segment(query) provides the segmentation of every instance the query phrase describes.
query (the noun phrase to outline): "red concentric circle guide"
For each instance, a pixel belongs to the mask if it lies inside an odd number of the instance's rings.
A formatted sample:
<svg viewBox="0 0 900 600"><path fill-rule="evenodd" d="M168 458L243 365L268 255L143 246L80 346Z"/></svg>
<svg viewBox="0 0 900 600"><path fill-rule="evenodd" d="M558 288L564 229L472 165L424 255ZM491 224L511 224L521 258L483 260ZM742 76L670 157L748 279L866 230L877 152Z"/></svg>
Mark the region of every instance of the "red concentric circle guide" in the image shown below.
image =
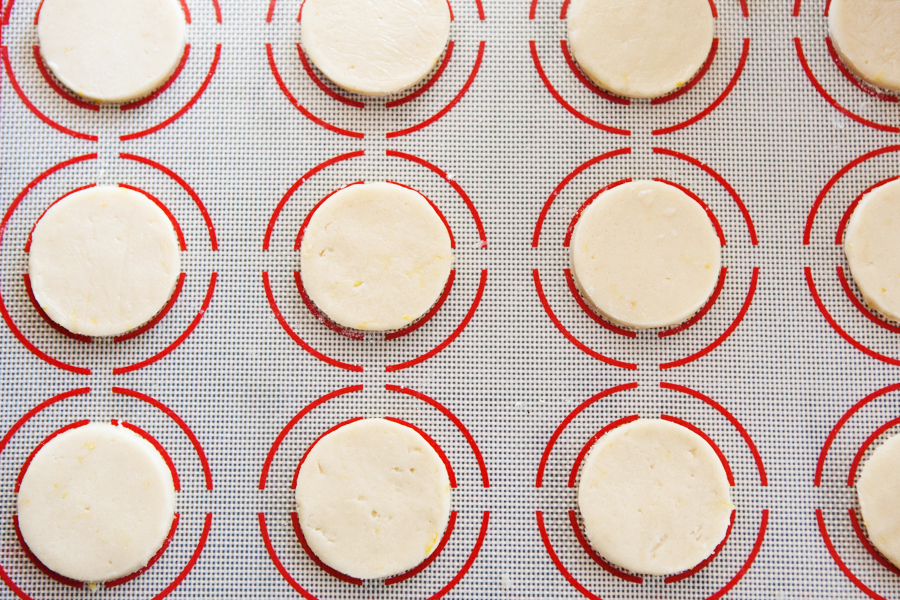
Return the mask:
<svg viewBox="0 0 900 600"><path fill-rule="evenodd" d="M546 274L543 279L538 269L532 269L532 276L539 301L553 324L567 340L586 354L609 365L635 371L639 365L609 356L596 350L574 335L563 323L551 305L551 295L545 290ZM538 216L532 239L532 247L538 249L545 223L550 215L554 204L570 183L588 170L606 161L615 159L624 160L633 151L626 147L601 154L582 163L565 176L549 195ZM652 149L655 155L676 159L698 169L717 183L733 201L746 226L747 239L753 247L758 245L757 233L748 209L735 189L714 169L695 158L676 151L657 147ZM704 356L720 345L736 330L748 311L757 287L759 272L759 267L753 267L749 287L741 306L731 323L724 331L698 351L678 360L660 363L658 367L662 370L683 366ZM603 318L592 309L580 294L570 269L564 267L563 272L568 292L587 318L613 334L628 338L637 338L638 332L619 327ZM689 320L675 327L657 332L657 338L662 339L684 332L700 321L714 306L725 286L729 268L723 266L716 287L707 303ZM570 217L561 242L564 249L569 247L574 229L583 211L603 192L633 180L628 178L608 182L586 198ZM723 247L727 244L725 233L716 215L702 198L683 184L663 178L654 178L658 182L675 187L689 196L701 206L709 217Z"/></svg>
<svg viewBox="0 0 900 600"><path fill-rule="evenodd" d="M805 51L802 40L797 36L793 40L796 54L801 68L814 89L827 103L844 116L856 122L879 131L891 133L900 133L900 127L885 124L870 120L858 114L835 98L835 94L843 96L851 95L856 96L861 101L868 97L890 104L897 104L900 100L896 95L879 89L855 76L841 60L830 36L826 34L814 43L807 42L807 51ZM823 14L814 17L820 20L823 28L827 28L827 19L831 0L825 0ZM812 64L808 57L808 50L821 57L828 56L824 66ZM792 17L796 18L800 17L802 0L794 0ZM814 65L820 69L833 70L831 74L820 71L824 78L817 77L813 69ZM832 76L840 74L841 80ZM833 79L837 79L839 85L834 84Z"/></svg>
<svg viewBox="0 0 900 600"><path fill-rule="evenodd" d="M808 246L812 244L813 231L818 213L834 187L854 169L874 159L900 151L900 145L891 145L871 151L851 161L835 173L828 181L817 196L808 215L803 235L803 245ZM809 291L818 309L827 322L841 337L855 348L870 357L895 366L900 366L900 358L880 353L857 339L841 325L828 309L816 281L811 267L805 266L804 273ZM867 307L856 292L843 265L839 264L835 266L835 277L845 297L839 301L852 306L869 323L878 327L872 331L885 332L887 338L900 334L900 327L887 321ZM834 235L828 234L835 246L842 247L845 228L854 210L864 195L899 178L895 175L872 182L856 190L836 226Z"/></svg>
<svg viewBox="0 0 900 600"><path fill-rule="evenodd" d="M535 487L543 488L546 468L557 442L569 425L589 407L615 395L639 387L637 383L627 383L603 391L582 402L565 417L548 440L538 466ZM754 443L747 432L734 416L721 405L707 396L686 387L662 382L659 387L688 395L703 402L729 421L746 444L755 461L761 486L767 486L767 478L761 457ZM643 578L619 569L608 562L591 547L579 523L577 510L564 511L566 524L571 528L573 538L589 558L607 573L627 584L643 584ZM548 511L536 510L536 521L541 538L551 559L565 579L586 598L596 600L601 598L579 581L565 565L552 544L547 525ZM581 464L594 444L602 437L614 429L638 419L640 415L632 414L615 420L605 425L586 440L572 461L566 487L575 488ZM741 568L720 587L708 596L708 600L718 599L728 593L748 571L758 554L765 536L768 519L768 509L762 511L756 540ZM735 479L725 453L710 436L688 421L672 415L662 414L660 418L684 427L703 437L716 453L723 465L730 484L735 486ZM688 579L708 566L725 549L735 523L736 511L733 511L725 537L716 548L711 556L689 571L666 577L665 584L673 584ZM558 511L553 511L553 518L561 519Z"/></svg>
<svg viewBox="0 0 900 600"><path fill-rule="evenodd" d="M180 335L161 351L150 357L133 364L114 368L113 374L122 374L134 371L154 363L171 353L195 330L211 302L218 273L212 272L203 302L197 314ZM173 171L158 162L135 155L122 153L118 158L140 163L160 172L177 183L191 198L205 222L212 251L219 250L214 226L203 202L187 182ZM0 224L0 246L2 246L4 235L16 211L29 193L50 176L70 166L97 159L98 154L92 153L64 161L44 171L23 188L8 207ZM91 375L91 369L66 363L51 356L29 340L13 320L0 293L0 313L9 328L22 345L45 362L63 370L84 375ZM114 338L115 343L127 341L144 333L161 321L177 302L186 280L186 273L181 273L172 296L160 312L142 327ZM32 290L30 278L27 273L23 275L24 287L30 302L39 316L54 330L69 338L85 343L91 343L91 337L71 333L53 322L38 304ZM179 240L180 250L187 251L187 244L182 229L169 208L152 193L132 185L121 183L120 186L141 192L159 206L170 220ZM64 193L45 209L43 215L49 207L72 193L92 187L97 184L87 184ZM30 252L31 236L29 232L23 246L24 253Z"/></svg>
<svg viewBox="0 0 900 600"><path fill-rule="evenodd" d="M74 130L60 123L48 115L30 99L20 84L14 72L8 47L4 44L0 49L0 57L7 75L14 90L21 101L33 114L46 124L56 130L76 138L89 141L98 141L97 135ZM151 127L119 136L122 141L143 137L161 130L180 118L199 100L206 90L216 70L221 54L221 44L216 44L215 53L202 84L182 106L170 116ZM60 98L72 105L90 112L99 112L99 104L82 99L64 87L52 74L42 58L39 45L32 45L33 69L39 73L49 88ZM160 96L175 83L187 64L191 50L191 45L186 43L181 59L170 77L151 94L135 101L120 104L120 111L128 111L147 105ZM1 26L9 26L15 0L9 0L3 12ZM222 23L221 9L217 0L212 0L217 23ZM181 5L184 11L186 23L191 24L191 15L185 0L181 0ZM42 2L33 16L33 24L37 25Z"/></svg>
<svg viewBox="0 0 900 600"><path fill-rule="evenodd" d="M278 306L269 271L263 271L262 276L263 287L270 307L280 325L296 344L315 357L333 366L350 371L363 372L363 366L342 361L329 356L310 345L288 321ZM452 188L469 211L479 236L480 248L487 248L486 233L478 211L466 191L444 171L429 161L404 152L386 150L386 156L411 162L428 170ZM312 168L295 182L288 190L273 211L263 239L263 250L268 251L272 245L272 238L279 218L284 208L306 182L319 173L336 164L365 155L365 151L360 150L333 157ZM478 286L469 308L461 321L444 340L428 351L410 360L385 366L385 371L396 371L411 367L431 358L451 344L464 330L476 312L487 284L487 270L483 269L480 274ZM365 340L365 334L361 331L347 329L335 323L320 311L310 299L303 284L301 273L295 269L293 276L297 291L303 303L318 323L344 337L358 341ZM387 341L398 339L419 329L435 316L453 291L458 274L456 270L452 270L444 291L434 306L424 316L405 328L388 333L384 336ZM306 215L296 234L292 247L294 251L299 251L304 233L313 214L330 196L344 188L363 183L355 181L333 190L320 199ZM456 238L448 221L438 206L422 192L398 182L391 181L396 184L414 190L426 199L441 219L447 229L451 242L451 247L456 248Z"/></svg>
<svg viewBox="0 0 900 600"><path fill-rule="evenodd" d="M330 401L364 390L363 385L356 385L331 392L312 402L298 412L284 427L273 443L264 462L260 475L259 490L267 489L270 470L282 444L295 427L314 410ZM438 411L454 425L469 444L479 468L483 487L489 487L487 468L479 448L468 430L451 411L434 399L412 389L386 384L385 390L421 400ZM303 597L309 600L318 600L289 571L279 557L270 534L265 513L259 512L258 517L261 535L268 553L276 568L289 585ZM490 511L483 511L480 530L468 557L454 577L439 590L430 596L427 600L437 600L450 591L466 574L476 559L487 533ZM386 586L394 585L412 578L429 567L437 558L441 551L451 542L455 525L459 516L454 509L443 537L432 554L422 563L408 572L384 580ZM343 574L323 564L309 547L303 535L296 511L290 513L292 527L298 542L313 563L337 580L350 585L362 585L363 581ZM450 460L437 442L426 432L409 422L390 416L384 418L411 428L424 437L441 458L447 470L451 488L457 488L457 476ZM363 418L359 416L338 423L323 431L304 451L293 471L290 488L295 490L300 468L311 450L320 439L338 429Z"/></svg>
<svg viewBox="0 0 900 600"><path fill-rule="evenodd" d="M877 390L861 399L842 415L826 438L818 458L813 483L815 487L823 486L825 464L839 434L851 418L873 402L900 391L900 383L896 383ZM875 447L877 442L895 433L890 431L900 426L900 417L894 417L873 429L867 425L868 435L858 445L847 467L847 475L843 482L849 489L855 486L864 457L869 449ZM887 600L887 598L864 583L861 578L854 573L842 558L827 528L824 509L818 507L815 511L819 531L827 550L836 564L846 577L864 593L875 600ZM882 567L896 575L900 575L900 570L879 552L869 540L863 529L862 520L853 501L854 506L848 507L846 515L860 545ZM838 542L845 548L854 543L841 538ZM842 510L835 518L843 518L844 514ZM897 409L891 409L895 414Z"/></svg>
<svg viewBox="0 0 900 600"><path fill-rule="evenodd" d="M361 110L379 110L383 101L379 100L377 106L372 98L364 102L365 96L346 92L326 79L311 62L300 43L296 43L296 54L303 71L315 88L292 92L282 75L276 63L275 49L271 43L266 43L265 48L269 67L275 81L285 98L305 117L326 130L351 138L362 139L370 134L352 129L352 125L340 126L315 114L306 107L310 102L306 98L309 94L322 95L338 104ZM480 69L485 53L486 42L482 40L478 44L477 54L471 67L459 67L468 69L469 74L459 91L452 98L429 117L403 129L384 133L387 138L401 137L425 128L445 116L466 94L472 85ZM458 40L451 40L431 75L408 91L383 103L383 108L392 109L418 100L436 85L449 67L453 70L454 49L458 49ZM266 17L266 23L272 23L275 16L276 0L270 0ZM480 22L486 19L482 0L474 0ZM295 21L300 22L302 18L303 2ZM454 19L453 9L448 1L452 21Z"/></svg>
<svg viewBox="0 0 900 600"><path fill-rule="evenodd" d="M542 62L538 50L538 40L529 40L529 50L537 75L552 97L567 111L583 123L607 133L628 136L633 132L629 129L609 125L587 115L563 97L551 80L560 77L574 76L590 93L604 101L623 106L632 106L632 100L612 94L594 84L579 68L571 53L567 40L559 40L559 47L567 72L559 68L560 61L555 58L556 72L547 73L549 68L545 68L546 59ZM736 85L742 73L749 55L750 38L743 38L742 49L733 74L725 88L703 109L675 124L653 130L652 135L662 135L683 129L701 120L715 110L728 96ZM708 57L696 75L687 83L668 95L654 99L649 103L654 106L668 103L690 92L704 77L714 63L719 51L720 39L714 38ZM538 0L531 0L528 18L533 21L537 18ZM570 0L563 0L558 17L559 20L566 20ZM739 0L743 17L749 17L747 0ZM718 12L714 0L709 0L713 17L718 18Z"/></svg>
<svg viewBox="0 0 900 600"><path fill-rule="evenodd" d="M201 445L187 424L171 409L161 402L144 394L127 389L114 387L111 392L129 397L150 405L164 414L178 426L186 436L197 455L204 472L207 490L213 490L212 473ZM48 408L68 399L90 394L92 388L86 387L72 390L54 396L42 402L22 416L0 440L0 454L5 450L15 435L31 420ZM204 548L212 525L212 513L206 513L203 528L191 557L175 578L155 596L153 600L162 600L181 584L193 568ZM37 568L51 579L64 586L82 588L85 584L58 575L42 564L26 545L19 529L17 518L14 514L12 525L23 553ZM137 425L112 418L112 425L120 425L134 432L150 442L161 453L172 475L176 491L181 490L181 481L174 462L165 448L150 434ZM130 582L149 570L163 555L175 537L181 515L176 513L170 530L163 545L145 567L127 576L105 583L104 587L113 588ZM35 455L46 443L63 432L87 425L91 420L83 419L58 428L42 440L29 454L21 466L14 485L14 492L18 493L24 475ZM20 600L37 600L15 582L4 567L0 564L0 578Z"/></svg>

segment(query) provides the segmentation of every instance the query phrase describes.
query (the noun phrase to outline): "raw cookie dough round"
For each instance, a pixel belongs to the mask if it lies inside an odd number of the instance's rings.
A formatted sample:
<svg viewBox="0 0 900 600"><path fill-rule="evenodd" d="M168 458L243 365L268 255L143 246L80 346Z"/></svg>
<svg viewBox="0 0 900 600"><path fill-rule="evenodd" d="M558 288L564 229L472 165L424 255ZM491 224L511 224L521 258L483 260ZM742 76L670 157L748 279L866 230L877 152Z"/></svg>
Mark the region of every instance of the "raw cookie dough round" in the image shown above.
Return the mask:
<svg viewBox="0 0 900 600"><path fill-rule="evenodd" d="M712 47L714 22L708 0L572 0L568 13L568 39L572 55L586 75L600 86L618 95L635 98L653 98L667 94L690 80L704 64Z"/></svg>
<svg viewBox="0 0 900 600"><path fill-rule="evenodd" d="M829 23L831 35L835 48L843 63L860 78L876 86L894 91L900 91L900 7L896 3L883 0L832 0L829 10Z"/></svg>
<svg viewBox="0 0 900 600"><path fill-rule="evenodd" d="M690 569L709 557L726 534L733 508L726 472L712 447L698 435L683 427L663 420L643 418L617 428L599 439L585 459L578 488L578 503L588 539L595 550L610 562L636 573L655 575L669 575Z"/></svg>
<svg viewBox="0 0 900 600"><path fill-rule="evenodd" d="M430 72L442 54L448 42L451 17L447 0L307 0L302 8L301 31L302 46L314 64L330 79L343 88L360 94L383 95L398 92L414 85Z"/></svg>
<svg viewBox="0 0 900 600"><path fill-rule="evenodd" d="M714 291L720 271L720 242L714 227L704 209L683 192L669 185L652 181L637 181L618 186L601 194L583 212L574 230L570 245L572 273L583 295L598 312L617 324L637 329L672 326L685 321L701 309Z"/></svg>
<svg viewBox="0 0 900 600"><path fill-rule="evenodd" d="M162 456L149 442L125 428L109 424L92 423L61 433L39 450L26 470L17 499L19 525L24 541L37 558L50 569L66 577L83 582L103 582L126 576L145 566L163 545L174 518L175 492L172 476Z"/></svg>
<svg viewBox="0 0 900 600"><path fill-rule="evenodd" d="M852 276L868 306L891 320L900 322L900 179L879 187L864 196L855 209L847 225L844 240L844 249Z"/></svg>
<svg viewBox="0 0 900 600"><path fill-rule="evenodd" d="M180 61L185 46L185 15L177 0L43 0L37 26L41 54L54 75L71 90L84 97L100 102L124 102L145 96L164 83Z"/></svg>
<svg viewBox="0 0 900 600"><path fill-rule="evenodd" d="M897 502L900 497L900 435L895 435L875 450L863 468L862 473L856 485L862 518L865 525L868 537L877 550L895 565L900 566L900 513Z"/></svg>
<svg viewBox="0 0 900 600"><path fill-rule="evenodd" d="M344 426L321 438L310 451L299 471L296 493L299 519L304 536L314 553L327 565L349 576L365 579L390 577L413 568L429 556L441 539L448 523L450 512L450 485L447 471L439 455L422 436L409 427L383 419L364 419Z"/></svg>
<svg viewBox="0 0 900 600"><path fill-rule="evenodd" d="M162 309L172 294L180 272L179 242L171 222L163 211L143 193L115 186L96 186L69 195L50 207L37 223L33 231L29 259L29 272L34 295L39 305L53 321L75 333L90 336L115 336L143 325Z"/></svg>
<svg viewBox="0 0 900 600"><path fill-rule="evenodd" d="M399 329L423 316L439 298L448 280L452 260L450 236L441 218L420 193L396 184L382 182L352 185L333 194L315 211L303 235L301 247L301 274L308 296L328 317L344 327L377 331Z"/></svg>

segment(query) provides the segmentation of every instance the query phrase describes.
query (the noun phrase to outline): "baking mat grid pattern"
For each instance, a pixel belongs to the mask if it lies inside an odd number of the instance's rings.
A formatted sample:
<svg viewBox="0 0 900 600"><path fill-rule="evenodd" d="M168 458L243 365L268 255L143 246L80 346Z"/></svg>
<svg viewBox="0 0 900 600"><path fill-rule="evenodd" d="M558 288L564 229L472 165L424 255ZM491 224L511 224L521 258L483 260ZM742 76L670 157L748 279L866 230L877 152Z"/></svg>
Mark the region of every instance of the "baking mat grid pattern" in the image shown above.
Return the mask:
<svg viewBox="0 0 900 600"><path fill-rule="evenodd" d="M22 424L0 454L0 564L22 593L34 598L78 598L89 594L48 580L23 554L12 526L15 478L32 448L56 428L85 419L119 419L143 428L168 450L181 477L176 538L152 569L132 582L98 592L109 598L300 597L274 566L261 527L286 573L317 598L583 598L562 574L545 546L586 593L606 598L866 598L837 566L821 534L823 527L842 562L873 594L900 598L900 578L877 563L855 535L849 510L857 506L847 478L856 453L871 433L900 415L899 338L858 311L839 277L846 264L835 237L847 205L868 186L898 174L898 104L868 95L845 79L829 56L823 2L753 2L717 2L717 53L703 79L688 93L663 105L609 103L583 86L566 64L560 1L520 2L484 2L453 2L452 53L440 78L420 96L397 107L366 99L366 109L346 104L325 93L306 72L297 49L299 0L220 3L188 0L190 49L181 74L164 93L142 107L93 111L72 104L53 91L34 61L36 0L15 0L3 29L1 196L6 207L37 177L64 161L85 157L42 178L9 216L0 247L0 292L15 330L44 354L90 375L54 367L28 350L7 325L0 330L1 431L6 433L30 410L73 389ZM332 425L354 417L384 415L407 420L428 432L446 452L459 482L452 498L458 518L447 545L432 565L406 582L355 586L324 574L302 551L291 527L293 469L307 445ZM690 422L716 441L735 475L736 524L719 557L684 582L626 582L599 568L580 546L569 518L576 501L568 482L575 457L592 434L616 419L663 414ZM169 313L153 329L131 340L84 343L57 334L33 311L24 282L27 232L47 205L66 191L94 182L135 184L166 202L185 234L184 287ZM299 262L292 243L306 214L326 193L354 181L392 179L423 191L444 213L457 240L454 283L444 305L425 326L397 340L345 338L318 323L301 301L293 274ZM599 326L579 307L566 282L565 232L578 207L597 189L625 178L661 178L689 188L708 205L722 225L726 273L720 296L705 316L688 330L661 339L654 332L627 339ZM273 452L273 443L301 410L329 394L334 396L302 416ZM815 219L808 217L818 196L841 167L869 153L822 193ZM316 352L362 371L332 366L302 349L285 327ZM411 367L385 371L444 345L442 351ZM297 181L302 181L274 219L279 202ZM264 490L259 480L271 453ZM482 454L490 487L475 455Z"/></svg>

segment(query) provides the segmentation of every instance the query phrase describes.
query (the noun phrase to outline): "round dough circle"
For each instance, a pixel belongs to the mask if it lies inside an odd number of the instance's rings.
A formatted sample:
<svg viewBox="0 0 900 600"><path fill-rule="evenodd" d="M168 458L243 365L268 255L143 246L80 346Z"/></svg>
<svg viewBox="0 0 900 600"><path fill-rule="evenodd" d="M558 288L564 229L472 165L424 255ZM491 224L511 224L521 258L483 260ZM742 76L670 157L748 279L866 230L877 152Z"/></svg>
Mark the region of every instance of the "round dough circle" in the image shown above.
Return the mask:
<svg viewBox="0 0 900 600"><path fill-rule="evenodd" d="M572 272L581 292L599 313L617 324L637 329L672 326L685 321L701 309L714 291L719 275L721 262L719 238L705 210L685 193L669 185L652 181L636 181L613 188L601 194L583 212L574 230L570 245Z"/></svg>
<svg viewBox="0 0 900 600"><path fill-rule="evenodd" d="M897 509L897 498L900 498L900 435L895 435L878 447L865 464L856 486L862 516L869 539L878 551L900 568L900 513Z"/></svg>
<svg viewBox="0 0 900 600"><path fill-rule="evenodd" d="M655 575L669 575L690 569L711 555L726 534L733 508L727 476L722 464L709 444L698 435L683 427L663 420L643 418L617 428L599 439L585 459L578 488L578 503L588 539L595 550L612 563L636 573Z"/></svg>
<svg viewBox="0 0 900 600"><path fill-rule="evenodd" d="M671 92L691 79L704 64L712 47L714 22L708 0L627 0L572 0L567 18L569 44L572 55L586 75L601 87L618 95L635 98L655 98Z"/></svg>
<svg viewBox="0 0 900 600"><path fill-rule="evenodd" d="M145 96L164 83L181 60L185 44L185 16L177 0L43 0L37 27L41 54L56 77L75 93L98 102L124 102Z"/></svg>
<svg viewBox="0 0 900 600"><path fill-rule="evenodd" d="M395 184L382 182L352 185L333 194L315 211L303 235L301 247L301 275L309 297L327 316L342 326L355 329L381 331L402 328L424 315L439 298L448 280L452 260L450 236L442 220L426 199L416 191Z"/></svg>
<svg viewBox="0 0 900 600"><path fill-rule="evenodd" d="M83 582L103 582L126 576L145 566L162 546L171 527L175 508L175 491L172 476L162 456L148 441L122 427L109 424L92 423L61 433L39 450L26 470L17 499L19 525L25 542L38 559L50 569L66 577Z"/></svg>
<svg viewBox="0 0 900 600"><path fill-rule="evenodd" d="M850 218L845 231L844 248L852 276L868 306L893 321L900 321L900 235L900 179L876 188L861 199Z"/></svg>
<svg viewBox="0 0 900 600"><path fill-rule="evenodd" d="M882 0L832 0L829 10L829 25L832 39L836 50L843 63L860 78L876 86L893 91L900 91L900 7L895 3Z"/></svg>
<svg viewBox="0 0 900 600"><path fill-rule="evenodd" d="M299 520L305 537L313 552L327 565L350 576L365 579L390 577L413 568L429 556L441 539L448 523L450 512L450 484L447 471L439 455L422 436L410 428L384 419L364 419L344 426L321 438L310 451L299 471L296 493Z"/></svg>
<svg viewBox="0 0 900 600"><path fill-rule="evenodd" d="M349 91L370 95L383 95L398 92L414 85L430 72L447 46L451 20L449 7L446 0L306 0L302 10L301 39L303 47L311 60L328 78Z"/></svg>
<svg viewBox="0 0 900 600"><path fill-rule="evenodd" d="M39 305L53 321L72 332L89 336L115 336L143 325L162 309L172 294L180 272L179 242L171 222L163 211L143 193L115 186L97 186L71 194L50 207L35 225L29 256L29 272L34 294Z"/></svg>

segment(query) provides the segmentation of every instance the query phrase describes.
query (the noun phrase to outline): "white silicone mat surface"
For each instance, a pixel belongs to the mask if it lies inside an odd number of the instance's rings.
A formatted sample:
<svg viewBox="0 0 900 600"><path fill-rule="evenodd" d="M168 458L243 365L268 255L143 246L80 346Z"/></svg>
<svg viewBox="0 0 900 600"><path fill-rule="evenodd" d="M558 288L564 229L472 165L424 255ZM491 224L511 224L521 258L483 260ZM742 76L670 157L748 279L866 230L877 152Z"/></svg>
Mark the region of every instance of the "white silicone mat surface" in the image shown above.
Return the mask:
<svg viewBox="0 0 900 600"><path fill-rule="evenodd" d="M825 0L716 0L716 50L703 77L685 93L664 103L610 101L585 86L567 64L562 1L453 0L452 49L415 97L361 98L335 90L298 52L300 0L187 0L189 49L179 74L160 95L138 106L92 108L72 101L36 59L35 0L6 0L2 30L0 289L4 323L0 335L0 598L318 598L322 599L459 598L900 598L900 575L876 561L855 530L854 461L891 433L900 414L900 333L865 315L837 239L847 207L867 188L900 173L900 109L896 99L857 87L830 58ZM89 592L42 574L18 541L14 522L16 481L32 449L53 432L85 420L124 420L164 446L179 477L178 524L168 548L150 570L131 581ZM456 478L454 527L435 561L406 581L357 584L328 575L304 552L292 526L294 468L310 443L331 427L354 417L396 417L423 429L446 453ZM734 474L735 525L711 564L679 581L610 573L580 544L572 470L584 445L606 425L633 415L679 419L705 432L720 449ZM308 212L328 193L351 182L394 180L422 191L444 213L455 239L455 276L442 307L423 326L394 340L369 333L360 341L331 330L305 307L294 274L300 267L294 240ZM48 205L68 191L93 183L135 185L167 205L184 234L183 285L171 308L156 325L130 340L75 340L55 331L33 308L26 283L28 231ZM690 328L677 332L645 331L632 338L603 327L581 308L567 281L566 231L580 206L599 189L627 178L660 178L688 189L708 205L722 228L724 280L715 302Z"/></svg>

